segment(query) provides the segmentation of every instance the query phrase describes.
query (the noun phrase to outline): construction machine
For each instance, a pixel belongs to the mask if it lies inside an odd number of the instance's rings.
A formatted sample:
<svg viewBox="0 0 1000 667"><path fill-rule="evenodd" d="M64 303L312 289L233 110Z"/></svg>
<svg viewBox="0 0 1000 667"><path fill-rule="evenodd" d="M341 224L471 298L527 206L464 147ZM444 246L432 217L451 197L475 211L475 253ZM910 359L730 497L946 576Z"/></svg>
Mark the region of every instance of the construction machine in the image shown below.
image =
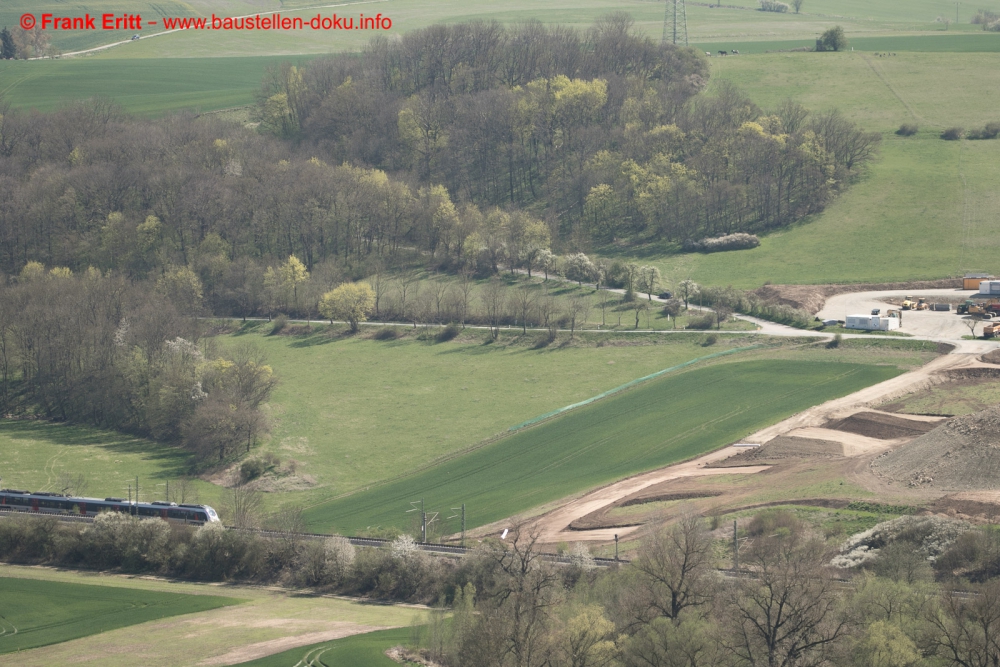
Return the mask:
<svg viewBox="0 0 1000 667"><path fill-rule="evenodd" d="M917 303L912 296L905 296L903 301L901 305L901 310L910 310L915 309Z"/></svg>
<svg viewBox="0 0 1000 667"><path fill-rule="evenodd" d="M992 316L991 312L986 309L983 304L977 302L970 299L967 299L964 303L957 306L956 313L960 315L976 315L988 318Z"/></svg>
<svg viewBox="0 0 1000 667"><path fill-rule="evenodd" d="M983 330L983 338L993 338L1000 334L1000 324L993 324L989 325L986 325Z"/></svg>
<svg viewBox="0 0 1000 667"><path fill-rule="evenodd" d="M915 307L916 310L928 310L930 306L926 303L926 299L922 297L918 297L917 303Z"/></svg>

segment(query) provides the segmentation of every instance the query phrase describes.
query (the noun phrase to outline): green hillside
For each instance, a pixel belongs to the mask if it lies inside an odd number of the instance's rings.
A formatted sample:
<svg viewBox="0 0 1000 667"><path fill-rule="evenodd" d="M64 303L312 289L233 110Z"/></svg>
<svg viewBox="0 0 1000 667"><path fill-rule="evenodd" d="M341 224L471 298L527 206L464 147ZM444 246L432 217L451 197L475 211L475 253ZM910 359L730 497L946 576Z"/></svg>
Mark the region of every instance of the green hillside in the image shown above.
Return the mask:
<svg viewBox="0 0 1000 667"><path fill-rule="evenodd" d="M895 367L781 360L740 362L697 369L660 379L512 435L490 445L417 474L308 509L304 518L313 529L351 533L377 527L409 527L411 501L424 499L427 510L444 512L465 502L469 527L483 525L580 491L709 452L804 409L898 375L901 371ZM453 520L441 528L447 533L457 529Z"/></svg>

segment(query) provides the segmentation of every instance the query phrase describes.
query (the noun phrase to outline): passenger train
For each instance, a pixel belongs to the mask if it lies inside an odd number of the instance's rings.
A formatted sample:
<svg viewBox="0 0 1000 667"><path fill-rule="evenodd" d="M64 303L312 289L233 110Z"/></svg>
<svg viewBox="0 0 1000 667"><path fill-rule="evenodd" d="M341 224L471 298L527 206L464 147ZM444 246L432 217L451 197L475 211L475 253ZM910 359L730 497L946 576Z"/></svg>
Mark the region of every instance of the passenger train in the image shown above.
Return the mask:
<svg viewBox="0 0 1000 667"><path fill-rule="evenodd" d="M0 489L0 511L14 511L94 517L103 512L116 512L129 514L145 518L159 518L170 521L197 525L221 521L213 507L205 505L183 504L161 501L146 503L131 502L122 498L110 498L100 499L68 496L60 493L22 491L9 489Z"/></svg>

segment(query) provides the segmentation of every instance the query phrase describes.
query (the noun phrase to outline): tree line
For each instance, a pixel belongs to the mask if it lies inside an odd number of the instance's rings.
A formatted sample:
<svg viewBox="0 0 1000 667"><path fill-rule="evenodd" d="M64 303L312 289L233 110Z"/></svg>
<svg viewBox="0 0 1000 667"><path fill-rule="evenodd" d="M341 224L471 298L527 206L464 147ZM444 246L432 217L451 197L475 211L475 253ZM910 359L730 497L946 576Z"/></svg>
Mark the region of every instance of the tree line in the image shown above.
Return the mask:
<svg viewBox="0 0 1000 667"><path fill-rule="evenodd" d="M528 524L514 525L504 541L488 537L464 559L432 558L419 550L410 535L400 535L385 549L357 548L341 537L304 541L290 533L267 537L214 524L194 529L117 514L102 515L92 525L62 524L50 518L11 517L0 520L0 560L164 574L200 580L274 583L381 599L431 603L435 608L409 648L411 658L448 667L759 667L853 666L880 667L987 667L1000 662L1000 593L997 536L990 526L966 531L930 563L919 549L928 536L916 521L894 541L883 545L864 567L847 570L830 568L831 546L788 511L770 510L747 519L739 533L745 540L737 569L730 568L731 542L700 517L686 516L643 537L630 563L597 569L587 547L577 544L569 552L569 564L558 565L543 557L536 532ZM295 517L281 516L281 528L288 530Z"/></svg>
<svg viewBox="0 0 1000 667"><path fill-rule="evenodd" d="M119 275L106 275L94 267L76 276L65 266L46 271L40 263L28 263L15 284L0 286L0 408L4 414L29 414L56 421L85 423L184 445L201 458L218 461L249 450L268 426L261 408L277 382L261 351L247 342L222 350L212 344L200 345L199 322L178 308L170 294L181 289L169 275L156 283L130 281Z"/></svg>

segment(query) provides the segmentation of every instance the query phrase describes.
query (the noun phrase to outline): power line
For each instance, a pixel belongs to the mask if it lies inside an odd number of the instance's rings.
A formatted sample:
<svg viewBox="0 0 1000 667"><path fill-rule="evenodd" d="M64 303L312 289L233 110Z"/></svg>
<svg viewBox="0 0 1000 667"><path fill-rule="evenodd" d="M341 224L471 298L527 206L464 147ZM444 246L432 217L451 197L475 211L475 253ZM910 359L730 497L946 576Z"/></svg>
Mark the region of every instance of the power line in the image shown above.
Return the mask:
<svg viewBox="0 0 1000 667"><path fill-rule="evenodd" d="M666 0L663 30L661 44L671 43L675 45L679 45L688 46L688 38L686 14L686 0Z"/></svg>

